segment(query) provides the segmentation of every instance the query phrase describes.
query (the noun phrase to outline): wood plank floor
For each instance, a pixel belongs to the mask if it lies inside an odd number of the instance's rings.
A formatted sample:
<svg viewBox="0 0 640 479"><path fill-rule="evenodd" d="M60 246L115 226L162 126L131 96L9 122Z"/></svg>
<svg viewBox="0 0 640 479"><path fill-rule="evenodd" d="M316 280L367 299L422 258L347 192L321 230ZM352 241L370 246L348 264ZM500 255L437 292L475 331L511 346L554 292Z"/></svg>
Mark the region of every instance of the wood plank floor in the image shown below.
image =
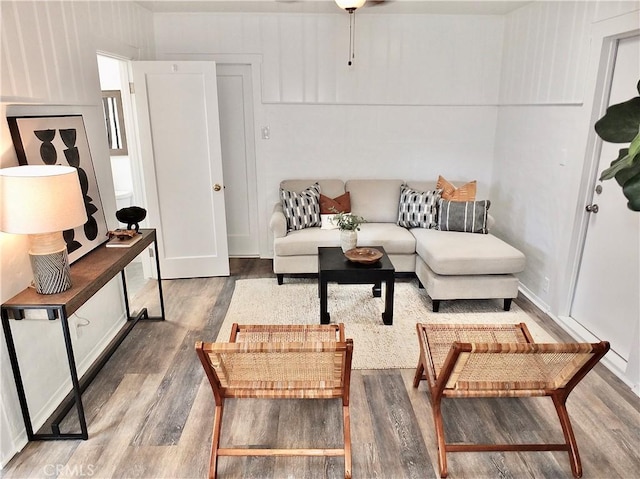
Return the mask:
<svg viewBox="0 0 640 479"><path fill-rule="evenodd" d="M87 441L31 442L1 472L2 478L205 478L207 473L214 405L212 394L194 351L195 340L214 341L225 316L237 278L273 277L270 260L231 260L231 277L163 281L167 322L138 323L83 396L90 437ZM351 406L354 478L438 478L436 442L426 385L412 388L413 370L359 370L352 373ZM571 394L568 406L581 454L585 478L634 478L640 476L640 399L605 368L599 364ZM223 427L223 445L258 447L341 447L341 406L339 401L242 400L227 402ZM562 440L562 433L549 397L530 399L466 399L445 401L443 408L449 440L488 442ZM567 454L562 452L456 453L448 454L450 478L551 478L572 477ZM340 478L344 473L341 458L221 458L219 466L220 478ZM559 340L571 340L560 328L523 297L516 302ZM155 288L145 288L141 294L143 303L155 297ZM63 428L75 428L73 410Z"/></svg>

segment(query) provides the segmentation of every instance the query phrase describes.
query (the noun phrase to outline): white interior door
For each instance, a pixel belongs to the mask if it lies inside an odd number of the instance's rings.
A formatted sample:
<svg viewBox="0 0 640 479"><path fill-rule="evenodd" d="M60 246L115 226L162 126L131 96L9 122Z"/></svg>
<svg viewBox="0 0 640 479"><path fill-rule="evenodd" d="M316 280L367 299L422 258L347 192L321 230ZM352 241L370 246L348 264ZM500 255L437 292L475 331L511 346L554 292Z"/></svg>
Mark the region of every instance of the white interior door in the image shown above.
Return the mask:
<svg viewBox="0 0 640 479"><path fill-rule="evenodd" d="M218 96L220 119L222 159L225 182L225 198L229 255L239 257L259 257L258 215L255 155L252 73L250 65L223 64L217 63L217 74Z"/></svg>
<svg viewBox="0 0 640 479"><path fill-rule="evenodd" d="M142 165L147 201L149 225L158 229L162 277L171 278L222 276L229 274L224 195L216 80L215 62L153 62L132 62Z"/></svg>
<svg viewBox="0 0 640 479"><path fill-rule="evenodd" d="M591 213L571 314L573 318L597 338L610 341L612 350L626 363L640 347L640 238L640 214L628 209L620 187L613 179L598 184L602 192L594 192L592 203L598 205L598 213ZM640 37L636 36L619 41L611 87L609 105L620 103L638 95L636 87L640 74ZM618 150L625 145L603 143L598 175L618 156Z"/></svg>

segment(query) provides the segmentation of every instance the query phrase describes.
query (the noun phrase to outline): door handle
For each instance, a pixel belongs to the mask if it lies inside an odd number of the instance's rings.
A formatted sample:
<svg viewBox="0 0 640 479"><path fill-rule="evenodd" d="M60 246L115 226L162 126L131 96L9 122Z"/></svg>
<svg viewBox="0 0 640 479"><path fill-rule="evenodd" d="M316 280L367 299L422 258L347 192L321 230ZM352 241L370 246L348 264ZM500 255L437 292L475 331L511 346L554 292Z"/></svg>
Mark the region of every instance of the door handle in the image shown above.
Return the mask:
<svg viewBox="0 0 640 479"><path fill-rule="evenodd" d="M216 190L216 192L221 190L222 188L222 186L220 184L216 183L217 184L214 184L213 189L215 192Z"/></svg>
<svg viewBox="0 0 640 479"><path fill-rule="evenodd" d="M596 204L592 204L594 205L587 205L585 209L586 209L587 212L594 213L598 213L599 209L598 205Z"/></svg>

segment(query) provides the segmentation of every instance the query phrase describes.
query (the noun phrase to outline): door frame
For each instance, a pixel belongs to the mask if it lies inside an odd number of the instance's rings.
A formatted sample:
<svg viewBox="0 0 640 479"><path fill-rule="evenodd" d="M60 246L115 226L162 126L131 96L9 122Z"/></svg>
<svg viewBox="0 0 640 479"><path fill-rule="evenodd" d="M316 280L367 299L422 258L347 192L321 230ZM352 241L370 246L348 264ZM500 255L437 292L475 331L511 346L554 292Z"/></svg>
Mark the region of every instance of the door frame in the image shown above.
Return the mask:
<svg viewBox="0 0 640 479"><path fill-rule="evenodd" d="M595 23L591 32L592 45L587 73L587 85L584 106L589 113L588 134L582 172L574 216L574 220L569 251L569 260L564 271L565 285L560 300L558 317L561 326L574 337L584 341L596 341L597 338L570 316L589 226L589 215L584 208L592 202L598 173L602 141L595 132L593 125L605 113L608 103L614 64L617 52L617 45L619 40L640 34L636 12ZM627 363L618 356L609 354L602 360L620 378L631 386L626 374ZM629 364L634 360L633 352Z"/></svg>
<svg viewBox="0 0 640 479"><path fill-rule="evenodd" d="M130 88L132 81L131 63L135 61L132 53L125 55L110 52L104 49L98 48L95 55L111 58L120 62L120 81L124 123L127 137L128 151L127 155L131 166L133 197L136 205L147 209L147 201L142 172L139 138L137 120L135 113L134 102ZM145 279L150 278L157 279L157 272L155 266L152 266L152 253L149 249L149 253L140 255L140 259L143 269L143 275ZM141 227L147 226L147 220L142 220Z"/></svg>
<svg viewBox="0 0 640 479"><path fill-rule="evenodd" d="M262 100L262 87L261 72L263 59L261 54L225 54L203 53L164 53L157 56L157 60L162 61L180 60L203 61L214 61L219 65L250 65L251 71L254 121L254 136L256 184L256 193L258 213L259 257L264 258L271 257L271 245L269 241L269 220L273 206L262 200L269 197L264 181L260 181L260 178L267 178L264 163L261 159L265 157L264 152L264 142L260 136L261 126L267 124Z"/></svg>

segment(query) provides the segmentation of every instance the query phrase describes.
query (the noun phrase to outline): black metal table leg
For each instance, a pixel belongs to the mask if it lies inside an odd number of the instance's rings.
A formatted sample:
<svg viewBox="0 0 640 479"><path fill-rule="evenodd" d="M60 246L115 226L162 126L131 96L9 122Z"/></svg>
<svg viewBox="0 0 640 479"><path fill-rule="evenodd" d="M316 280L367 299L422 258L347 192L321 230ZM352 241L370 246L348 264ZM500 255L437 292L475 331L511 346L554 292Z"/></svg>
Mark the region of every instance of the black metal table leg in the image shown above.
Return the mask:
<svg viewBox="0 0 640 479"><path fill-rule="evenodd" d="M155 259L157 272L157 279L159 298L160 305L161 311L161 320L165 320L165 310L163 294L160 268L159 253L158 247L157 236L154 240Z"/></svg>
<svg viewBox="0 0 640 479"><path fill-rule="evenodd" d="M25 393L24 386L21 375L13 338L9 321L8 312L7 310L2 310L2 323L9 356L16 385L17 392L28 440L33 440L33 429Z"/></svg>
<svg viewBox="0 0 640 479"><path fill-rule="evenodd" d="M63 308L60 311L60 316L63 334L65 343L71 378L73 387L75 403L81 430L81 435L82 439L88 439L88 431L81 397L82 393L77 372L74 353L70 333L68 319L66 313ZM56 432L54 429L54 435ZM58 429L58 434L60 434Z"/></svg>

